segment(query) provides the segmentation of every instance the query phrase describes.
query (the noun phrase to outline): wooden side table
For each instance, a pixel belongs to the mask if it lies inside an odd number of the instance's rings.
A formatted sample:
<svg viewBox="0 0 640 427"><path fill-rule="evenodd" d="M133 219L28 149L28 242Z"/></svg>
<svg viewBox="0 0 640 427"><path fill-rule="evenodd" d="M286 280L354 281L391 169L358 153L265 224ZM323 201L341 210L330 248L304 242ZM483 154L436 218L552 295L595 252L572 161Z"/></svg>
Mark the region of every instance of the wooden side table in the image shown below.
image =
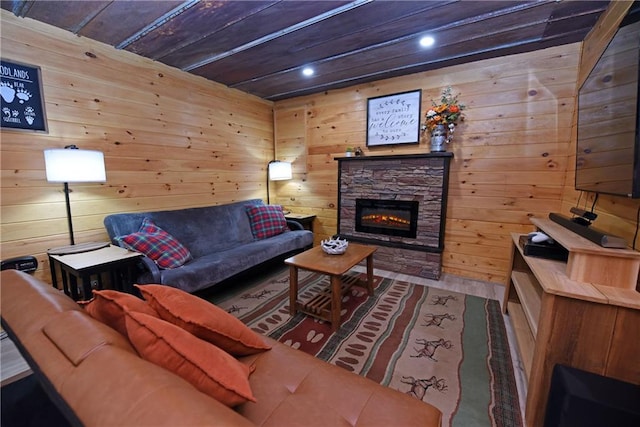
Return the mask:
<svg viewBox="0 0 640 427"><path fill-rule="evenodd" d="M48 254L52 280L52 284L56 289L58 284L56 271L59 267L61 273L63 289L66 294L77 300L81 297L86 300L92 297L92 277L94 277L98 289L103 289L103 275L109 275L109 283L117 290L133 293L134 270L138 261L142 254L113 245L106 247L85 252L60 255L53 248Z"/></svg>
<svg viewBox="0 0 640 427"><path fill-rule="evenodd" d="M310 215L302 214L290 213L285 215L286 220L291 220L299 223L305 229L313 232L313 222L317 215Z"/></svg>

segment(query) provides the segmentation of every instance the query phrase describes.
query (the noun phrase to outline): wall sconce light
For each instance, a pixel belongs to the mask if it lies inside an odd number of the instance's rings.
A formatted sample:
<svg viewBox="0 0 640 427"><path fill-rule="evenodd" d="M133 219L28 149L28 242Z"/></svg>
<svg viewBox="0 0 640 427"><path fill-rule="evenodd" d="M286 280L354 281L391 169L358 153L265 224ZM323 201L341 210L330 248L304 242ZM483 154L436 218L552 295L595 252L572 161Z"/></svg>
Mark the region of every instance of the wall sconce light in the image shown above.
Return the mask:
<svg viewBox="0 0 640 427"><path fill-rule="evenodd" d="M287 180L292 179L292 167L291 163L277 160L271 160L268 165L267 188L267 204L271 203L270 202L269 185L269 181L274 181Z"/></svg>
<svg viewBox="0 0 640 427"><path fill-rule="evenodd" d="M66 205L69 233L71 245L75 245L69 195L69 182L106 182L106 175L104 157L102 152L90 150L80 150L76 145L69 145L61 149L50 149L44 150L46 177L48 182L60 182L64 183L64 189Z"/></svg>

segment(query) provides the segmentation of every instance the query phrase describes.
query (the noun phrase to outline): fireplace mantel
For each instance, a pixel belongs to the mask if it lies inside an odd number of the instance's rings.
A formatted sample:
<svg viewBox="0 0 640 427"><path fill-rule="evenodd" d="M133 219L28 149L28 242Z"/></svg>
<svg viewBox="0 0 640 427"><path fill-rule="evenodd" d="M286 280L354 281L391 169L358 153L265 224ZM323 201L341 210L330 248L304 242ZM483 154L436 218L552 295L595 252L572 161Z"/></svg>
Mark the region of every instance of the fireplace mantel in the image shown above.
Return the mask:
<svg viewBox="0 0 640 427"><path fill-rule="evenodd" d="M397 155L364 156L336 157L333 159L339 161L359 161L392 160L399 160L413 158L452 158L454 153L448 152L439 152L437 153L411 154Z"/></svg>
<svg viewBox="0 0 640 427"><path fill-rule="evenodd" d="M336 157L339 166L338 187L338 234L348 240L374 244L380 247L376 255L376 265L381 268L429 278L438 279L441 273L442 253L444 246L444 236L449 172L450 163L453 153L438 153L374 156ZM356 230L356 203L362 199L369 199L407 201L417 201L419 205L418 210L417 235L415 237L380 234L362 229Z"/></svg>

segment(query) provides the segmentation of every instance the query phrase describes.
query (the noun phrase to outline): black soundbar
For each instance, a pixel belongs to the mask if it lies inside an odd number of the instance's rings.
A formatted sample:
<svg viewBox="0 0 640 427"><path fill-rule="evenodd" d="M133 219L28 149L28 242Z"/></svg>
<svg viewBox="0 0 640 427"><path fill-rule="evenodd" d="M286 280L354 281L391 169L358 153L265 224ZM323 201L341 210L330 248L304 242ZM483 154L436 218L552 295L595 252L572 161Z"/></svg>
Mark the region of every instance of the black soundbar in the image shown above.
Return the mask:
<svg viewBox="0 0 640 427"><path fill-rule="evenodd" d="M614 235L608 234L591 226L582 225L563 215L555 213L549 213L549 219L585 238L605 248L627 248L627 242L622 238Z"/></svg>

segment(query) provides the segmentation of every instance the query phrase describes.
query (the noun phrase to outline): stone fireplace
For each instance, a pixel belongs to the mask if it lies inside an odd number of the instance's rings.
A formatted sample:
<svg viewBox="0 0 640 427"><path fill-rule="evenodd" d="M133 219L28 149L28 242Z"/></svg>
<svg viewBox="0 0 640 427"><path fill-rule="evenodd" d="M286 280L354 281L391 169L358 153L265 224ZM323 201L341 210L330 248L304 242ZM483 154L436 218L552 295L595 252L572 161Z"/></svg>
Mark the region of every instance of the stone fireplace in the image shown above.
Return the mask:
<svg viewBox="0 0 640 427"><path fill-rule="evenodd" d="M339 158L339 189L338 234L349 240L378 245L379 249L375 255L375 266L386 270L435 279L439 279L441 273L449 168L452 153L445 152L416 155L376 156Z"/></svg>

